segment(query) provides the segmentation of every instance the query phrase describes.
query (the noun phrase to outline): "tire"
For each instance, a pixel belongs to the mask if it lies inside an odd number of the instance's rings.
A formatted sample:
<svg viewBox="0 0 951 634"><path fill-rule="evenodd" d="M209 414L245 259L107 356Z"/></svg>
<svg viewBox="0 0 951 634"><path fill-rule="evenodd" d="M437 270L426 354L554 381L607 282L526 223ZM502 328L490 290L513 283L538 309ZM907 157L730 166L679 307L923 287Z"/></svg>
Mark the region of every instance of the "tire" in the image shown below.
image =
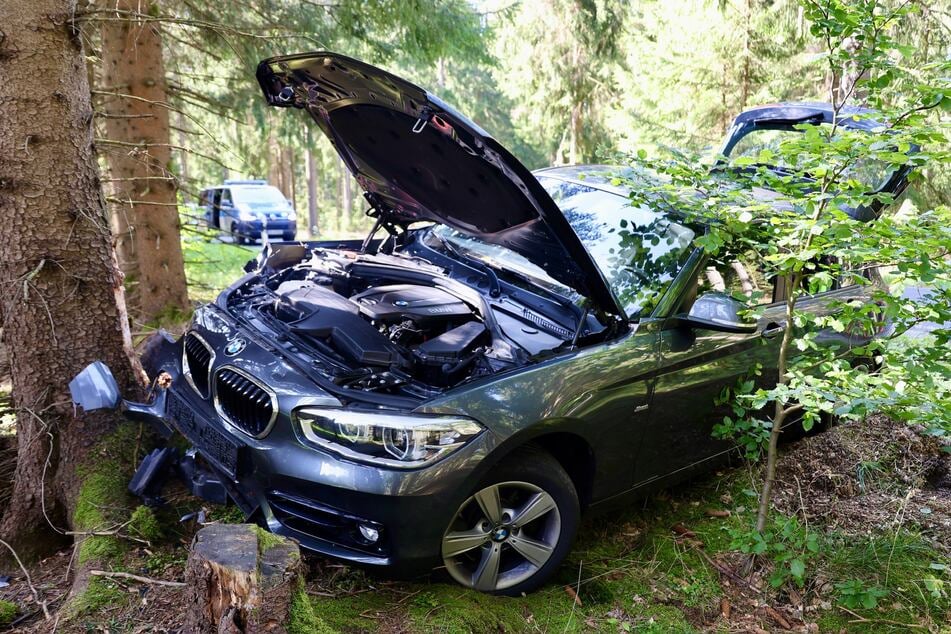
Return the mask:
<svg viewBox="0 0 951 634"><path fill-rule="evenodd" d="M232 223L231 228L231 233L234 243L238 245L242 245L246 242L245 238L238 233L235 229L234 223Z"/></svg>
<svg viewBox="0 0 951 634"><path fill-rule="evenodd" d="M554 457L539 448L527 447L518 450L493 469L491 475L477 486L456 512L444 535L441 549L444 563L451 577L461 585L492 594L514 596L534 591L549 579L570 551L580 520L580 508L578 494L571 479Z"/></svg>

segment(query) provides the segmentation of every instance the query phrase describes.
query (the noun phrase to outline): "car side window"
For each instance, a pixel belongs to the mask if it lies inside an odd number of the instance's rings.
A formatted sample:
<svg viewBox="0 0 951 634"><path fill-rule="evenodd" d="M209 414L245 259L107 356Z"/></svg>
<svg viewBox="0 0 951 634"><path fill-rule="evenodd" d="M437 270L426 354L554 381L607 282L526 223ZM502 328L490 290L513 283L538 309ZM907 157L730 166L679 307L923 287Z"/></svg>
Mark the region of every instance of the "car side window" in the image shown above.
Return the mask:
<svg viewBox="0 0 951 634"><path fill-rule="evenodd" d="M752 306L769 304L775 302L775 284L764 269L756 265L751 258L733 255L709 260L698 273L698 295L708 292L725 293Z"/></svg>
<svg viewBox="0 0 951 634"><path fill-rule="evenodd" d="M228 205L232 204L232 200L231 193L229 189L223 189L220 202L221 205Z"/></svg>

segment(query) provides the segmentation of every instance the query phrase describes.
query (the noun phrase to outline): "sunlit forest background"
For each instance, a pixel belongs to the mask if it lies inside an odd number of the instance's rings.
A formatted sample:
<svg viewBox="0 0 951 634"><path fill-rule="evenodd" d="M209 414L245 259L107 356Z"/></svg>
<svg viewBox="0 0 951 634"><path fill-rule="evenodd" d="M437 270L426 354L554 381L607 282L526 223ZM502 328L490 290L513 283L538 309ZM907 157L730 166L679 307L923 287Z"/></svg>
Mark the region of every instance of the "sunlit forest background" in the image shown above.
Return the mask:
<svg viewBox="0 0 951 634"><path fill-rule="evenodd" d="M446 0L423 12L413 3L343 1L327 8L312 2L253 0L210 4L171 0L162 4L164 42L174 142L173 163L182 204L195 203L197 191L229 177L262 177L279 187L294 204L303 233L324 236L359 233L369 228L359 187L345 172L330 144L301 114L266 108L253 75L257 62L270 55L326 48L377 64L428 89L488 130L531 169L556 164L617 161L618 154L658 146L715 152L733 116L749 106L777 101L828 100L830 78L818 58L822 45L811 35L800 6L791 0L694 0L679 2L598 0L576 3L540 0L530 2ZM914 47L915 64L946 57L951 36L951 7L945 2L926 3L902 25L900 37ZM913 195L947 203L951 197L946 166L933 166Z"/></svg>

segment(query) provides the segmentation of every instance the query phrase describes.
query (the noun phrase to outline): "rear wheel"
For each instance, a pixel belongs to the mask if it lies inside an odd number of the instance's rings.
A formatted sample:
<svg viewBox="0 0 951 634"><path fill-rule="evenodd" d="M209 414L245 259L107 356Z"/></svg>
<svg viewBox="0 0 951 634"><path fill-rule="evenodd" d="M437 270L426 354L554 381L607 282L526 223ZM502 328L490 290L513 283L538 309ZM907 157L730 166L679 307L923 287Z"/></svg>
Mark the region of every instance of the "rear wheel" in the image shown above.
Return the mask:
<svg viewBox="0 0 951 634"><path fill-rule="evenodd" d="M552 575L569 551L577 530L580 517L578 495L570 478L561 466L549 453L533 448L519 450L495 470L459 508L443 538L442 553L444 563L449 573L459 584L485 592L514 596L535 590Z"/></svg>

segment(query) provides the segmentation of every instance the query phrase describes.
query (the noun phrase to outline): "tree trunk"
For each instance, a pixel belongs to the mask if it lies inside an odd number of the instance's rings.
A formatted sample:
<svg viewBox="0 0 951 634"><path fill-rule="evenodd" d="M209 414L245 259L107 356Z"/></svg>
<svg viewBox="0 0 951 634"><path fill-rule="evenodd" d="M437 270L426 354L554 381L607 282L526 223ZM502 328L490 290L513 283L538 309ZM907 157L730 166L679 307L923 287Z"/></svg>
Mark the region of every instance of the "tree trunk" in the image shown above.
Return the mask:
<svg viewBox="0 0 951 634"><path fill-rule="evenodd" d="M292 146L286 146L283 153L282 170L283 170L286 190L285 195L295 209L297 208L295 175L294 164L294 154Z"/></svg>
<svg viewBox="0 0 951 634"><path fill-rule="evenodd" d="M179 161L179 190L182 195L182 203L188 203L189 199L189 176L188 153L182 151L178 153ZM178 143L181 147L185 147L187 140L185 129L186 129L186 122L183 112L177 112Z"/></svg>
<svg viewBox="0 0 951 634"><path fill-rule="evenodd" d="M341 221L338 230L345 231L349 230L351 219L352 202L351 181L351 175L349 171L341 160L340 165L341 180L340 184L341 188Z"/></svg>
<svg viewBox="0 0 951 634"><path fill-rule="evenodd" d="M93 144L93 114L81 40L70 24L76 0L3 0L0 4L0 100L5 118L0 130L0 204L4 221L0 225L0 279L5 280L2 302L4 345L9 356L17 427L18 451L13 494L0 523L0 535L23 555L35 557L62 543L65 537L52 531L47 518L65 528L73 515L84 468L95 462L95 442L115 428L116 420L111 414L75 419L66 384L89 362L100 358L111 366L124 390L133 389L137 374L125 306L123 286L112 245Z"/></svg>
<svg viewBox="0 0 951 634"><path fill-rule="evenodd" d="M186 567L185 577L187 586L185 632L227 634L267 632L279 633L288 631L294 594L302 589L303 573L298 545L289 539L268 534L262 537L260 529L252 525L214 524L201 529L195 537Z"/></svg>
<svg viewBox="0 0 951 634"><path fill-rule="evenodd" d="M267 141L268 151L268 166L267 179L270 185L275 186L283 192L282 184L281 155L281 148L274 136L270 134Z"/></svg>
<svg viewBox="0 0 951 634"><path fill-rule="evenodd" d="M108 141L104 142L115 194L119 200L115 225L119 232L118 251L125 271L134 275L137 283L135 304L145 320L151 319L167 309L185 311L189 308L181 242L175 180L168 168L170 161L170 125L161 36L154 21L136 20L136 14L154 15L156 6L152 0L110 0L109 7L116 9L115 19L102 23L103 81L107 94L103 103Z"/></svg>
<svg viewBox="0 0 951 634"><path fill-rule="evenodd" d="M752 35L751 18L753 9L752 4L752 0L747 0L745 7L744 16L745 27L744 32L743 54L741 77L741 86L740 103L737 112L743 112L747 106L751 92L752 72L751 66L752 60L751 41Z"/></svg>
<svg viewBox="0 0 951 634"><path fill-rule="evenodd" d="M313 152L310 146L310 136L308 131L308 141L306 151L307 177L308 205L308 231L312 239L319 234L317 197L318 195L318 179Z"/></svg>

